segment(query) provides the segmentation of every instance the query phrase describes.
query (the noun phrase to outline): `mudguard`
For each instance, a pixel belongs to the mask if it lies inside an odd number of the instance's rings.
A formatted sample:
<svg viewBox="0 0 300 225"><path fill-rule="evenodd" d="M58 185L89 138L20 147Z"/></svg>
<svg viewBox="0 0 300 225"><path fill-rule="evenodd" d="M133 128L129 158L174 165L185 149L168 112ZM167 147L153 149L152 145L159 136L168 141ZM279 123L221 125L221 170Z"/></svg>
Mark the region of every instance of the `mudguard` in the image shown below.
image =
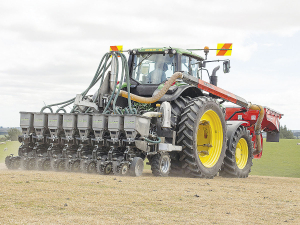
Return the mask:
<svg viewBox="0 0 300 225"><path fill-rule="evenodd" d="M166 93L158 102L161 102L166 101L170 102L176 99L180 96L189 96L193 98L195 97L202 96L204 95L202 91L199 88L191 86L192 85L183 85L177 87L177 90L170 94ZM156 89L152 96L156 95L160 90L158 89Z"/></svg>
<svg viewBox="0 0 300 225"><path fill-rule="evenodd" d="M230 141L231 141L231 139L234 133L238 128L240 126L244 124L245 125L249 124L248 123L247 121L226 121L227 129L227 140Z"/></svg>

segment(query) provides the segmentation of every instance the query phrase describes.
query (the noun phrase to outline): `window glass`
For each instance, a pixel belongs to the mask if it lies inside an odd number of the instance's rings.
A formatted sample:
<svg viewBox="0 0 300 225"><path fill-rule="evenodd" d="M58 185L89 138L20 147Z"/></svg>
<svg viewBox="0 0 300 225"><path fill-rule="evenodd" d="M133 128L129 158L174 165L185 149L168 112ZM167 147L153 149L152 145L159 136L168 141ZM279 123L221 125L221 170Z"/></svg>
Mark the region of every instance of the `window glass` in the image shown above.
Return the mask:
<svg viewBox="0 0 300 225"><path fill-rule="evenodd" d="M191 58L190 62L191 72L192 76L197 77L198 77L198 70L199 64L197 62L199 61L195 60L197 59Z"/></svg>
<svg viewBox="0 0 300 225"><path fill-rule="evenodd" d="M134 55L133 73L132 78L138 81L139 83L144 84L159 84L165 81L174 74L175 70L175 61L174 63L175 56L172 54L158 54L145 53L145 54Z"/></svg>
<svg viewBox="0 0 300 225"><path fill-rule="evenodd" d="M184 55L181 57L181 71L183 71L189 73L190 73L189 64L190 64L189 61L189 57Z"/></svg>
<svg viewBox="0 0 300 225"><path fill-rule="evenodd" d="M196 59L183 55L181 59L181 70L188 73L193 76L198 77L197 73L198 71L198 64Z"/></svg>

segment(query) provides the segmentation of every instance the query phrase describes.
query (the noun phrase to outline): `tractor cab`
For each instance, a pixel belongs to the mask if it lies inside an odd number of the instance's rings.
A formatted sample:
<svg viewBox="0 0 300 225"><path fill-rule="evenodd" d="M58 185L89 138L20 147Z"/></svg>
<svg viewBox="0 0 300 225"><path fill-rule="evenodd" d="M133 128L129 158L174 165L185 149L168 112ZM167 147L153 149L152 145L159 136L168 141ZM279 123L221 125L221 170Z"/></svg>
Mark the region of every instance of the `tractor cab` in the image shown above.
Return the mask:
<svg viewBox="0 0 300 225"><path fill-rule="evenodd" d="M134 93L143 96L151 96L159 86L167 81L174 73L179 71L188 73L188 74L199 78L199 62L205 60L201 57L187 50L176 48L142 48L140 49L136 49L129 51L130 56L128 61L130 70L131 83L132 93Z"/></svg>

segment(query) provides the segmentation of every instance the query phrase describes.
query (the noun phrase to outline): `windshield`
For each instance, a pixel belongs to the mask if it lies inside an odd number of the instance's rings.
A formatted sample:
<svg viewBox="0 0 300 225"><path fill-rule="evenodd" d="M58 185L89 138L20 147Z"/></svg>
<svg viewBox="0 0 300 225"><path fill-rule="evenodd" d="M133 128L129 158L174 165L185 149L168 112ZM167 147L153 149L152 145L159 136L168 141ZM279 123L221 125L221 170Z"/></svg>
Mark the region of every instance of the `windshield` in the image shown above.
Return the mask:
<svg viewBox="0 0 300 225"><path fill-rule="evenodd" d="M134 79L140 83L143 84L159 84L165 81L174 74L175 70L175 56L172 54L149 54L145 53L145 54L134 55L134 59L132 77Z"/></svg>

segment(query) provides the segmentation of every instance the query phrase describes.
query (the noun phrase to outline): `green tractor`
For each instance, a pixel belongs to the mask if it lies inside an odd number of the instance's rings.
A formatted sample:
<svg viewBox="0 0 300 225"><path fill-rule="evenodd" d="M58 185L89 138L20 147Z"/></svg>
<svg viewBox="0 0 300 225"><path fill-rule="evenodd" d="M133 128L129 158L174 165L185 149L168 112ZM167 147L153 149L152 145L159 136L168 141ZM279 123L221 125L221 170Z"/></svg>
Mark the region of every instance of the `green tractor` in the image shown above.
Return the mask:
<svg viewBox="0 0 300 225"><path fill-rule="evenodd" d="M265 115L266 109L260 106L253 105L242 98L222 89L217 86L217 77L216 73L220 66L215 67L210 75L205 65L211 61L207 60L208 47L204 49L206 57L204 58L188 50L168 47L170 48L144 48L129 50L128 60L120 51L106 53L100 63L92 82L86 90L72 99L60 103L44 106L39 113L29 112L21 112L21 122L22 134L19 138L21 145L18 156L8 156L6 160L7 167L15 169L20 166L24 169L32 169L96 173L141 176L144 166L144 161L147 157L154 176L166 176L170 174L197 177L212 178L218 174L236 177L247 177L251 170L253 154L257 155L261 154L261 125ZM247 124L243 120L232 120L233 116L252 111L258 115ZM226 121L226 109L221 105L227 101L240 105ZM223 62L223 72L228 73L230 69L230 60L215 60ZM268 139L276 141L278 131L274 128ZM89 90L99 82L99 87L94 95L88 95ZM209 82L205 82L202 78L203 73L208 73ZM73 103L72 110L68 114L65 108ZM283 114L278 114L274 116L279 120ZM56 112L52 111L55 106L59 107ZM51 112L45 113L46 108ZM253 142L256 149L254 153Z"/></svg>

